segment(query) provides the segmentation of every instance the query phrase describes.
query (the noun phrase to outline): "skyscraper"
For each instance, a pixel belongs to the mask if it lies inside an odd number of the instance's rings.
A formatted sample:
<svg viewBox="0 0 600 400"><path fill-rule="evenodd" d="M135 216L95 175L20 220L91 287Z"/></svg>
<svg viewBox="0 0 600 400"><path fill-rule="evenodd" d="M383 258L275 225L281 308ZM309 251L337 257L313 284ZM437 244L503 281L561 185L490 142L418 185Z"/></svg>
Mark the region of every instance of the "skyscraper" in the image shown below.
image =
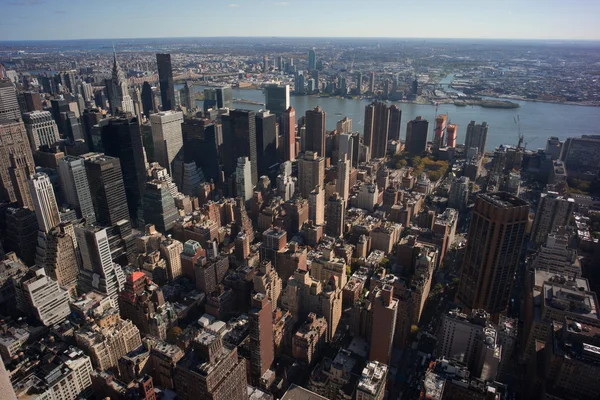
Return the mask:
<svg viewBox="0 0 600 400"><path fill-rule="evenodd" d="M478 196L472 213L458 291L456 298L467 310L482 309L496 315L505 311L509 301L513 278L521 258L521 250L524 240L529 211L528 203L508 193L499 192L483 194Z"/></svg>
<svg viewBox="0 0 600 400"><path fill-rule="evenodd" d="M325 161L324 157L319 157L316 152L307 151L302 158L299 159L298 164L298 171L299 189L302 196L307 199L309 195L317 186L322 189L324 184L324 177Z"/></svg>
<svg viewBox="0 0 600 400"><path fill-rule="evenodd" d="M353 167L353 143L354 137L349 133L343 133L339 135L339 145L338 154L340 158L345 157L350 163L350 167Z"/></svg>
<svg viewBox="0 0 600 400"><path fill-rule="evenodd" d="M458 128L457 124L448 124L447 127L446 134L447 132L446 138L447 136L446 142L446 146L452 148L456 147L456 138L458 130Z"/></svg>
<svg viewBox="0 0 600 400"><path fill-rule="evenodd" d="M105 84L108 95L111 115L115 115L118 109L124 112L136 113L133 106L133 101L130 96L127 81L124 73L120 67L116 57L116 53L114 53L112 73L111 78L106 80ZM55 118L58 116L55 112Z"/></svg>
<svg viewBox="0 0 600 400"><path fill-rule="evenodd" d="M60 216L52 184L47 174L43 173L34 173L30 181L30 191L40 231L46 233L56 226L60 223Z"/></svg>
<svg viewBox="0 0 600 400"><path fill-rule="evenodd" d="M151 85L146 81L142 84L141 98L143 113L147 118L156 111L154 108L153 95L153 91Z"/></svg>
<svg viewBox="0 0 600 400"><path fill-rule="evenodd" d="M369 357L369 361L377 361L384 364L389 364L391 359L391 353L396 323L398 307L398 300L393 297L393 286L385 284L382 287L374 289L373 298L373 307L372 309L373 315L370 352Z"/></svg>
<svg viewBox="0 0 600 400"><path fill-rule="evenodd" d="M362 94L362 87L363 79L362 72L358 71L356 75L357 76L356 81L356 86L357 94L360 95Z"/></svg>
<svg viewBox="0 0 600 400"><path fill-rule="evenodd" d="M137 220L138 210L141 205L141 199L143 194L146 177L146 166L147 162L144 158L144 151L137 117L123 116L110 118L107 124L102 127L101 134L105 154L119 159L125 188L130 217Z"/></svg>
<svg viewBox="0 0 600 400"><path fill-rule="evenodd" d="M35 152L41 145L47 145L51 147L57 143L60 140L58 128L50 112L46 111L35 111L23 114L23 122L24 122L32 152Z"/></svg>
<svg viewBox="0 0 600 400"><path fill-rule="evenodd" d="M325 234L334 238L342 237L344 232L344 223L345 217L346 201L335 192L327 201Z"/></svg>
<svg viewBox="0 0 600 400"><path fill-rule="evenodd" d="M0 123L14 122L21 118L21 114L18 101L14 84L9 79L0 79Z"/></svg>
<svg viewBox="0 0 600 400"><path fill-rule="evenodd" d="M166 233L172 229L177 218L178 214L173 197L169 189L167 182L156 179L146 183L143 199L143 210L144 220L146 224L153 224L159 232Z"/></svg>
<svg viewBox="0 0 600 400"><path fill-rule="evenodd" d="M57 282L60 287L66 290L70 290L72 286L76 285L79 273L79 263L77 243L75 236L73 224L69 223L62 223L50 230L46 236L46 246L44 263L44 267L48 275Z"/></svg>
<svg viewBox="0 0 600 400"><path fill-rule="evenodd" d="M306 129L305 135L306 151L311 151L316 152L319 156L324 157L326 156L326 114L319 105L312 110L307 110L305 115Z"/></svg>
<svg viewBox="0 0 600 400"><path fill-rule="evenodd" d="M402 111L394 104L389 107L390 116L389 123L389 127L388 140L400 140L401 125L401 121Z"/></svg>
<svg viewBox="0 0 600 400"><path fill-rule="evenodd" d="M197 167L201 168L207 181L212 181L218 184L221 180L221 164L220 160L221 148L223 144L222 130L220 125L207 119L193 118L186 118L182 125L184 159L185 163L195 162Z"/></svg>
<svg viewBox="0 0 600 400"><path fill-rule="evenodd" d="M183 144L182 126L183 118L183 113L179 111L165 111L154 114L150 114L150 118L154 148L155 160L171 174L174 168L173 163L182 150Z"/></svg>
<svg viewBox="0 0 600 400"><path fill-rule="evenodd" d="M417 116L414 120L408 122L407 124L406 139L405 148L408 153L418 155L426 151L427 147L427 138L428 134L429 124L427 120L423 120L421 116Z"/></svg>
<svg viewBox="0 0 600 400"><path fill-rule="evenodd" d="M102 225L107 226L112 226L123 220L129 220L128 206L127 201L120 162L118 158L97 154L91 156L85 160L85 166L95 213L97 222Z"/></svg>
<svg viewBox="0 0 600 400"><path fill-rule="evenodd" d="M438 151L444 144L444 138L446 131L446 125L448 116L445 114L441 114L436 116L435 123L436 123L434 131L433 148L434 151Z"/></svg>
<svg viewBox="0 0 600 400"><path fill-rule="evenodd" d="M295 112L294 108L290 106L290 107L286 109L282 116L282 121L281 128L282 126L284 145L283 143L284 155L284 161L296 161L296 125Z"/></svg>
<svg viewBox="0 0 600 400"><path fill-rule="evenodd" d="M113 262L106 228L102 228L95 226L84 225L80 226L75 226L75 233L81 256L82 266L80 273L78 284L81 291L85 293L96 290L112 298L114 304L118 309L118 292L123 290L125 282L125 276L120 266Z"/></svg>
<svg viewBox="0 0 600 400"><path fill-rule="evenodd" d="M253 188L251 174L251 166L248 157L239 157L238 159L236 171L236 192L237 196L241 197L245 201L251 200L253 193Z"/></svg>
<svg viewBox="0 0 600 400"><path fill-rule="evenodd" d="M277 151L278 145L277 123L276 116L268 111L258 111L255 116L256 134L257 146L256 144L257 155L258 176L268 175L278 163L279 159Z"/></svg>
<svg viewBox="0 0 600 400"><path fill-rule="evenodd" d="M232 89L228 86L224 86L226 87L210 88L204 90L204 104L203 108L205 113L209 108L217 109L232 108Z"/></svg>
<svg viewBox="0 0 600 400"><path fill-rule="evenodd" d="M488 126L486 122L482 122L481 124L475 124L475 121L471 121L467 127L465 142L465 149L473 148L477 148L480 155L484 154L486 150L487 136L488 130Z"/></svg>
<svg viewBox="0 0 600 400"><path fill-rule="evenodd" d="M348 118L349 117L344 117L343 119L338 121L336 125L336 129L338 133L339 134L352 132L352 119Z"/></svg>
<svg viewBox="0 0 600 400"><path fill-rule="evenodd" d="M341 157L337 164L338 174L337 173L336 191L339 193L341 197L347 201L349 200L349 184L351 165L350 161L347 159L345 154L341 156Z"/></svg>
<svg viewBox="0 0 600 400"><path fill-rule="evenodd" d="M259 386L261 377L269 370L274 359L273 323L272 306L270 301L266 294L261 293L257 293L252 296L251 303L251 308L248 314L249 324L251 371L254 386Z"/></svg>
<svg viewBox="0 0 600 400"><path fill-rule="evenodd" d="M264 87L265 93L265 100L266 108L270 111L280 117L290 106L289 85L283 85L271 84Z"/></svg>
<svg viewBox="0 0 600 400"><path fill-rule="evenodd" d="M371 156L371 158L380 158L385 157L387 151L388 131L389 127L390 111L384 103L376 101L365 107L364 140L365 145L369 147Z"/></svg>
<svg viewBox="0 0 600 400"><path fill-rule="evenodd" d="M182 105L186 108L188 112L196 107L193 86L190 82L186 81L186 82L182 89L181 90L181 95Z"/></svg>
<svg viewBox="0 0 600 400"><path fill-rule="evenodd" d="M176 107L174 90L172 66L171 63L171 54L156 54L158 72L161 95L162 107L162 111L172 110Z"/></svg>
<svg viewBox="0 0 600 400"><path fill-rule="evenodd" d="M92 199L83 158L71 156L67 156L59 160L58 165L58 169L60 184L62 190L63 198L69 206L75 208L80 218L84 218L90 224L94 224L96 221Z"/></svg>
<svg viewBox="0 0 600 400"><path fill-rule="evenodd" d="M544 244L549 234L555 231L560 227L568 226L575 204L574 198L567 198L562 196L556 192L549 191L546 193L542 193L540 199L531 232L531 241L537 246Z"/></svg>
<svg viewBox="0 0 600 400"><path fill-rule="evenodd" d="M325 190L318 186L316 186L310 193L308 197L309 205L309 220L313 221L315 225L323 225L325 220L324 218L325 210Z"/></svg>
<svg viewBox="0 0 600 400"><path fill-rule="evenodd" d="M240 157L248 157L251 164L251 168L252 186L256 185L258 181L257 147L255 111L247 110L235 109L237 110L231 110L228 116L222 115L223 129L223 142L225 147L228 151L229 156L225 157L224 161L225 171L227 176L232 174L236 165L236 160Z"/></svg>
<svg viewBox="0 0 600 400"><path fill-rule="evenodd" d="M376 73L372 72L370 74L370 80L369 85L370 83L369 92L372 94L376 93L375 92L375 74Z"/></svg>
<svg viewBox="0 0 600 400"><path fill-rule="evenodd" d="M0 199L4 201L13 202L18 202L19 206L34 209L29 191L28 180L31 174L35 173L35 166L25 127L22 121L17 122L3 123L0 124Z"/></svg>
<svg viewBox="0 0 600 400"><path fill-rule="evenodd" d="M309 50L308 59L308 70L311 71L316 69L316 54L313 48L312 50Z"/></svg>

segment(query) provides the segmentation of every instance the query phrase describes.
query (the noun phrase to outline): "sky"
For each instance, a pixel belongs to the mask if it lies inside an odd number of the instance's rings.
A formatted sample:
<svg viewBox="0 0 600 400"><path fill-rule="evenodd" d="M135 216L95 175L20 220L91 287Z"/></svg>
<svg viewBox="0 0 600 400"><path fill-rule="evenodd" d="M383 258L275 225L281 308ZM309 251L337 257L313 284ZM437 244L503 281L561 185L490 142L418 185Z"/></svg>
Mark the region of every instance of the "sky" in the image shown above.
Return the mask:
<svg viewBox="0 0 600 400"><path fill-rule="evenodd" d="M113 38L196 37L232 36L329 37L464 38L553 39L570 40L600 40L600 27L596 24L600 17L600 0L328 0L294 0L284 1L250 0L0 0L0 40L40 40Z"/></svg>

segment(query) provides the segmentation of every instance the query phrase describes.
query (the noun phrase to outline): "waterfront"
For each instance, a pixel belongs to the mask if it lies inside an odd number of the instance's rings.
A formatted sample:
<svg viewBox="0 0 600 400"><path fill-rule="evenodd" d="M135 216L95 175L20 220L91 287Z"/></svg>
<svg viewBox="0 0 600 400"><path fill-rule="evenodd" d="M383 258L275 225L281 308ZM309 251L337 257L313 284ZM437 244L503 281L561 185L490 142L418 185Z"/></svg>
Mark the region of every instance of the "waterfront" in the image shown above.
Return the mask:
<svg viewBox="0 0 600 400"><path fill-rule="evenodd" d="M450 122L458 124L458 143L463 143L467 125L472 119L478 123L485 121L489 126L487 149L489 151L502 144L516 145L517 141L517 130L514 120L519 114L521 130L528 149L544 148L547 137L554 136L564 139L585 134L600 134L600 108L560 104L511 100L521 105L517 109L494 109L475 106L460 107L453 104L440 104L437 113L447 113ZM367 100L306 96L291 96L290 101L296 112L297 119L306 112L319 104L327 114L327 130L335 129L337 121L347 116L353 120L353 131L363 132L364 107L371 102ZM406 128L406 122L420 115L430 121L430 132L433 133L433 122L436 113L434 105L427 105L393 102L387 104L396 104L402 111L402 123L401 138L404 139ZM259 90L246 90L233 88L233 97L264 103L264 94ZM234 103L235 107L254 110L258 110L265 107L243 103ZM196 91L203 91L204 86L195 86ZM198 106L202 107L202 101L197 101Z"/></svg>

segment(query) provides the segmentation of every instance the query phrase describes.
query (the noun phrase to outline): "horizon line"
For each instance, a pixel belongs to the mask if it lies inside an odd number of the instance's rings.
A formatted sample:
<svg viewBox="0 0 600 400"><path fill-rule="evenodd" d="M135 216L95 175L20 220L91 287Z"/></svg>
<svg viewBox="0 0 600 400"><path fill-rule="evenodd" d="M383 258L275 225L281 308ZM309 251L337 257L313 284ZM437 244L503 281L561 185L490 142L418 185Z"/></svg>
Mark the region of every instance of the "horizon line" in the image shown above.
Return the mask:
<svg viewBox="0 0 600 400"><path fill-rule="evenodd" d="M594 39L570 39L548 38L508 38L504 37L490 38L460 37L414 37L372 36L269 36L265 35L261 36L237 36L220 35L216 36L174 36L152 37L116 37L94 38L62 39L20 39L0 40L0 43L23 42L39 42L62 41L110 40L132 40L155 39L256 39L262 39L266 38L275 39L366 39L376 40L378 39L395 40L462 40L485 41L548 41L571 42L600 42L600 38Z"/></svg>

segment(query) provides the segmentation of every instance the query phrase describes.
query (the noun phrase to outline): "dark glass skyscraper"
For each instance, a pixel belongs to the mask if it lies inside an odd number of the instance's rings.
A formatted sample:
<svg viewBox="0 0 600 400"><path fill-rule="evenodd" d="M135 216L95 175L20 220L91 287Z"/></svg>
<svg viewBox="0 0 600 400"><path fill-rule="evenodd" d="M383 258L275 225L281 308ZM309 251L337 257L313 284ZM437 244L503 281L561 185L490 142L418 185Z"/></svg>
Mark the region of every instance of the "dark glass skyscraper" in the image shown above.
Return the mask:
<svg viewBox="0 0 600 400"><path fill-rule="evenodd" d="M220 157L223 140L221 130L221 126L214 123L207 119L194 118L190 118L185 120L182 126L182 131L184 143L184 161L187 163L194 161L199 168L202 168L205 177L208 181L212 180L216 183L221 181L221 166Z"/></svg>
<svg viewBox="0 0 600 400"><path fill-rule="evenodd" d="M228 177L235 171L238 157L249 157L251 165L252 184L256 185L258 178L257 151L256 129L255 122L255 111L236 109L230 111L229 115L222 115L223 131L223 138L224 148L227 149L227 156L223 159L225 175Z"/></svg>
<svg viewBox="0 0 600 400"><path fill-rule="evenodd" d="M175 99L171 58L170 54L156 54L158 71L161 94L162 108L163 111L175 109Z"/></svg>
<svg viewBox="0 0 600 400"><path fill-rule="evenodd" d="M278 142L276 122L276 116L268 111L258 112L255 117L256 121L257 155L258 176L268 175L272 167L277 170L276 166L278 162L277 146Z"/></svg>
<svg viewBox="0 0 600 400"><path fill-rule="evenodd" d="M390 111L384 103L380 102L373 102L373 103L365 107L364 140L365 143L370 149L371 158L380 158L385 157L387 148L388 132L389 127Z"/></svg>
<svg viewBox="0 0 600 400"><path fill-rule="evenodd" d="M417 116L414 120L407 122L406 141L405 148L408 153L413 154L420 154L427 150L427 142L428 130L429 124L427 120L423 120L421 116Z"/></svg>
<svg viewBox="0 0 600 400"><path fill-rule="evenodd" d="M142 86L141 98L143 113L148 118L150 114L154 112L153 101L153 93L151 85L147 82L144 82Z"/></svg>
<svg viewBox="0 0 600 400"><path fill-rule="evenodd" d="M85 160L85 165L97 222L104 226L112 226L123 220L129 220L128 204L123 179L120 162L118 158L102 155L93 155Z"/></svg>
<svg viewBox="0 0 600 400"><path fill-rule="evenodd" d="M145 181L145 161L143 155L143 145L137 118L135 117L114 117L109 120L107 125L102 127L102 140L105 154L119 159L124 182L130 218L136 219L141 202Z"/></svg>
<svg viewBox="0 0 600 400"><path fill-rule="evenodd" d="M312 110L307 110L305 116L306 124L305 131L306 139L305 137L306 151L312 151L318 153L319 156L326 157L326 114L319 105Z"/></svg>
<svg viewBox="0 0 600 400"><path fill-rule="evenodd" d="M390 114L389 125L388 140L400 140L401 122L402 111L395 105L389 107Z"/></svg>

